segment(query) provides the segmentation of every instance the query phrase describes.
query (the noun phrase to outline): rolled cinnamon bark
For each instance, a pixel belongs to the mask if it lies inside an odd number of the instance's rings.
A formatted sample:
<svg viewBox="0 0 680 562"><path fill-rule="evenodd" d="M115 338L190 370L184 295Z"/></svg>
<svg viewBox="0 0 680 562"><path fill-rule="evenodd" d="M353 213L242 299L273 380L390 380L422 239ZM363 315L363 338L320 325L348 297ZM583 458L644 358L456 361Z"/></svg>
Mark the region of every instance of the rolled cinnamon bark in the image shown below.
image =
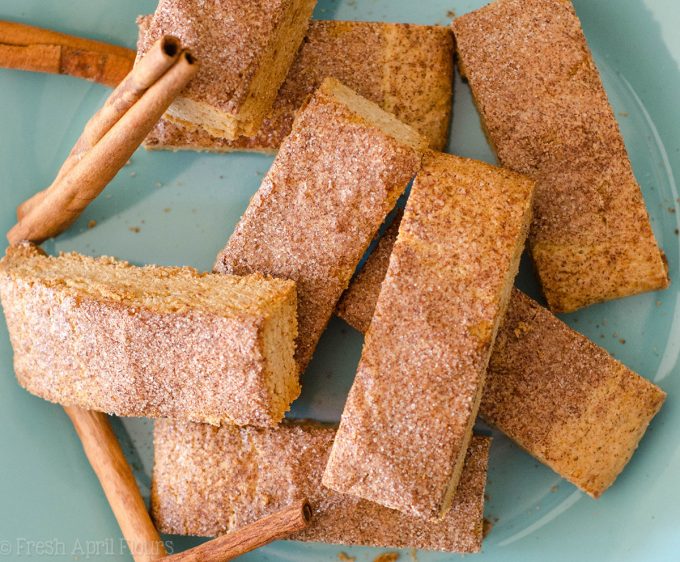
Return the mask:
<svg viewBox="0 0 680 562"><path fill-rule="evenodd" d="M135 59L135 51L125 48L93 40L73 36L16 22L0 21L0 67L30 71L64 74L95 81L108 86L116 86L131 69Z"/></svg>
<svg viewBox="0 0 680 562"><path fill-rule="evenodd" d="M58 188L60 182L82 157L84 153L93 147L123 116L160 77L175 63L180 55L181 47L178 39L171 36L164 36L156 42L144 58L139 61L123 81L116 87L103 106L89 121L58 173L50 187L36 194L17 207L17 218L20 220L34 209L44 198L50 189Z"/></svg>
<svg viewBox="0 0 680 562"><path fill-rule="evenodd" d="M307 527L312 518L312 512L307 500L298 500L289 506L229 534L219 537L188 550L165 558L169 562L226 562L271 542L286 537Z"/></svg>
<svg viewBox="0 0 680 562"><path fill-rule="evenodd" d="M189 51L183 51L177 62L156 82L135 103L77 163L52 186L41 201L8 232L7 237L11 245L24 240L41 242L58 234L71 225L87 206L104 188L129 159L139 145L170 104L197 72L198 66Z"/></svg>
<svg viewBox="0 0 680 562"><path fill-rule="evenodd" d="M164 545L149 516L133 475L105 414L74 407L63 408L70 418L81 441L86 455L99 480L132 554L136 562L153 562L166 556Z"/></svg>

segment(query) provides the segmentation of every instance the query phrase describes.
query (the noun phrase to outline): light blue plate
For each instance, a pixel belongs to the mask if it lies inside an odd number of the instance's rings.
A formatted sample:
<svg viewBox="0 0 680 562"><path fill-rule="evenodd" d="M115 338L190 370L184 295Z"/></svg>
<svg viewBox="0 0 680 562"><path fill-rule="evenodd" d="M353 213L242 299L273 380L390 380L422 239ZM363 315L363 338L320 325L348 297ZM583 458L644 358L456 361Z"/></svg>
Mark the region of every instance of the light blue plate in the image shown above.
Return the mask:
<svg viewBox="0 0 680 562"><path fill-rule="evenodd" d="M591 500L497 434L491 454L486 515L495 524L477 561L680 561L680 428L678 355L680 347L677 190L673 174L680 174L680 4L672 0L579 1L575 3L617 115L651 214L655 232L668 257L673 285L669 290L599 305L566 317L567 322L669 392L667 403L653 422L638 451L614 487L598 501ZM45 245L48 251L74 250L93 255L110 254L139 263L189 265L208 271L269 166L272 158L258 155L213 155L140 152L68 232ZM64 411L24 392L14 381L9 340L2 321L0 333L0 560L41 560L52 554L62 560L129 560L120 540L120 531ZM3 233L14 224L16 205L50 183L88 118L108 95L106 88L71 78L1 70L0 79L0 229ZM135 15L154 11L152 1L2 0L0 17L135 47ZM292 414L326 420L338 420L358 359L363 338L338 320L333 320L303 381L303 396L295 405ZM452 8L459 15L485 2L461 0L345 0L321 0L315 17L447 24ZM493 157L482 135L467 87L458 80L450 152L491 161ZM247 556L243 560L336 561L341 550L366 562L382 551L280 541ZM146 495L149 487L152 449L148 420L113 420ZM460 559L452 555L418 552L416 558L422 562ZM536 285L528 268L524 266L519 285L536 295ZM175 549L183 549L198 541L173 537ZM92 218L98 222L93 230L85 227ZM404 551L401 559L409 560L416 554Z"/></svg>

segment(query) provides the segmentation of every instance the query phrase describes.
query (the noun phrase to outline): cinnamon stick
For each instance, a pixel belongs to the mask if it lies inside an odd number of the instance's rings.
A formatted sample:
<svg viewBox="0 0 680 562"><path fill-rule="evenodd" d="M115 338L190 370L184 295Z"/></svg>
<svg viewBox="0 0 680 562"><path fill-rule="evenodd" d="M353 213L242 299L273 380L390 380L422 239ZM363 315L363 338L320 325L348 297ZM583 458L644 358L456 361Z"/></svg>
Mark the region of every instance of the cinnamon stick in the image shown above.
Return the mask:
<svg viewBox="0 0 680 562"><path fill-rule="evenodd" d="M99 412L84 410L77 407L65 407L64 409L70 418L81 441L86 455L99 480L135 561L140 562L149 562L159 560L167 554L160 537L149 516L133 475L105 414Z"/></svg>
<svg viewBox="0 0 680 562"><path fill-rule="evenodd" d="M76 37L61 33L16 22L0 21L0 67L23 70L63 74L94 81L112 87L118 84L131 69L135 59L135 51L121 47L94 40Z"/></svg>
<svg viewBox="0 0 680 562"><path fill-rule="evenodd" d="M157 121L198 70L195 60L188 51L183 51L174 65L142 95L140 99L105 133L101 139L76 162L70 170L48 189L41 201L8 232L7 237L10 244L16 244L23 240L41 242L58 234L72 224L89 203L97 196L125 164Z"/></svg>
<svg viewBox="0 0 680 562"><path fill-rule="evenodd" d="M164 560L168 562L221 562L230 560L275 540L283 538L306 527L311 519L311 509L306 500L302 500L238 530L215 539L183 552L168 556Z"/></svg>
<svg viewBox="0 0 680 562"><path fill-rule="evenodd" d="M170 36L164 36L155 43L147 53L114 90L103 106L87 123L81 135L63 164L51 186L35 195L21 204L17 209L17 218L20 220L34 209L45 196L48 189L53 189L81 158L83 154L95 145L111 128L141 97L177 60L180 55L180 43L177 38Z"/></svg>

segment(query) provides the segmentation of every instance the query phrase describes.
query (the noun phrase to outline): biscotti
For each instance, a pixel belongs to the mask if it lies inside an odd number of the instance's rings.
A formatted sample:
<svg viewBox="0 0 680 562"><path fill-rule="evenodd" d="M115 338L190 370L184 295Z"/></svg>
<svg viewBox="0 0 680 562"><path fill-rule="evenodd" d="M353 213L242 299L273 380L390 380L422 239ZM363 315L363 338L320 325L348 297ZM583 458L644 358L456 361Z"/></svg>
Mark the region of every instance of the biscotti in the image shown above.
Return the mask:
<svg viewBox="0 0 680 562"><path fill-rule="evenodd" d="M291 403L299 395L298 373L294 358L294 343L297 332L295 283L256 275L245 277L200 274L190 268L138 267L106 257L92 258L73 253L51 258L33 245L10 247L0 265L0 294L14 352L15 371L20 384L31 393L60 404L128 416L169 417L213 423L225 422L268 426L278 424Z"/></svg>
<svg viewBox="0 0 680 562"><path fill-rule="evenodd" d="M547 310L515 288L492 351L479 413L484 420L496 426L532 455L591 496L598 497L612 484L632 455L651 420L659 410L665 398L663 390L627 368L585 337L572 330ZM387 230L338 305L338 315L363 333L368 329L398 229L398 219Z"/></svg>
<svg viewBox="0 0 680 562"><path fill-rule="evenodd" d="M154 426L154 460L151 502L154 519L160 531L165 533L211 536L230 532L284 507L297 498L307 498L314 511L311 524L307 529L290 537L296 540L396 548L407 547L454 552L477 552L481 548L484 495L490 438L473 437L452 508L443 520L435 523L410 516L349 495L336 493L321 486L321 479L336 428L308 422L284 423L274 429L237 428L228 426L217 427L161 419Z"/></svg>
<svg viewBox="0 0 680 562"><path fill-rule="evenodd" d="M430 152L423 159L423 165L413 184L372 319L367 332L357 373L348 398L322 483L335 491L352 494L414 516L437 518L446 514L457 486L481 396L490 351L506 307L529 226L534 182L516 173L452 155Z"/></svg>
<svg viewBox="0 0 680 562"><path fill-rule="evenodd" d="M332 76L414 128L428 139L431 149L443 150L448 139L448 128L451 116L453 85L453 38L449 27L390 23L311 20L305 39L268 115L256 135L229 140L213 136L203 129L189 129L163 118L147 137L144 146L149 149L194 150L220 152L239 150L274 153L290 132L295 114L307 96L317 88L325 77ZM138 18L140 46L146 43L145 35L151 16Z"/></svg>
<svg viewBox="0 0 680 562"><path fill-rule="evenodd" d="M568 312L593 303L667 287L669 281L664 257L656 243L639 186L636 180L616 121L572 4L567 0L498 0L488 6L455 19L453 25L461 73L467 78L489 139L503 165L537 180L536 204L529 242L537 272L549 306L554 311Z"/></svg>
<svg viewBox="0 0 680 562"><path fill-rule="evenodd" d="M240 275L256 272L294 280L297 284L299 333L296 355L301 371L306 367L342 293L346 288L356 267L382 222L417 171L426 141L414 130L333 79L326 79L297 116L291 133L284 142L272 166L215 263L215 271Z"/></svg>
<svg viewBox="0 0 680 562"><path fill-rule="evenodd" d="M178 37L200 61L201 67L197 76L168 110L168 117L193 128L200 127L216 136L234 140L241 135L253 136L260 127L264 118L271 108L305 35L316 0L164 0L160 0L145 37L138 45L138 59L161 35L168 34Z"/></svg>

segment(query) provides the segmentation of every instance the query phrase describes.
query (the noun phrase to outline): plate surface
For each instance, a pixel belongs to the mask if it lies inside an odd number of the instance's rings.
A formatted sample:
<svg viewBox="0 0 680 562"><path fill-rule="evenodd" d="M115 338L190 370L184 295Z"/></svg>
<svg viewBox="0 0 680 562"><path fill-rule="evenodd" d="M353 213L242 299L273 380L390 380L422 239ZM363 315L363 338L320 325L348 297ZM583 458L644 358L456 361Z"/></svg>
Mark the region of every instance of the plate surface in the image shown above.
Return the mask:
<svg viewBox="0 0 680 562"><path fill-rule="evenodd" d="M594 306L564 318L572 327L594 339L626 364L663 387L670 396L623 475L599 502L590 499L496 433L491 455L486 516L495 524L475 561L680 560L680 371L680 316L677 312L680 290L676 175L680 174L680 33L680 6L673 0L620 0L616 2L575 1L576 7L617 115L660 242L668 257L673 285L669 290ZM71 249L93 255L109 254L138 263L189 265L208 271L271 162L271 157L243 154L147 153L140 149L101 196L67 233L45 245L50 253ZM119 529L63 410L25 393L14 381L11 350L4 322L0 324L0 559L128 560ZM3 233L14 224L16 205L50 182L89 117L108 95L106 88L70 78L1 70L0 75L0 226ZM135 47L135 15L154 11L152 1L89 2L85 0L2 0L0 17ZM304 376L302 398L295 403L292 414L324 420L338 420L360 355L362 337L338 320L333 320ZM435 0L420 2L385 0L320 0L316 18L448 23L453 9L458 15L480 6L485 1ZM457 79L450 152L493 162L467 87ZM281 541L246 556L242 560L334 561L341 551L368 562L383 551ZM152 450L149 420L113 420L145 494L149 491ZM400 559L426 562L459 559L453 555L404 551ZM524 263L518 285L536 296L536 282ZM178 551L198 542L194 539L171 537Z"/></svg>

